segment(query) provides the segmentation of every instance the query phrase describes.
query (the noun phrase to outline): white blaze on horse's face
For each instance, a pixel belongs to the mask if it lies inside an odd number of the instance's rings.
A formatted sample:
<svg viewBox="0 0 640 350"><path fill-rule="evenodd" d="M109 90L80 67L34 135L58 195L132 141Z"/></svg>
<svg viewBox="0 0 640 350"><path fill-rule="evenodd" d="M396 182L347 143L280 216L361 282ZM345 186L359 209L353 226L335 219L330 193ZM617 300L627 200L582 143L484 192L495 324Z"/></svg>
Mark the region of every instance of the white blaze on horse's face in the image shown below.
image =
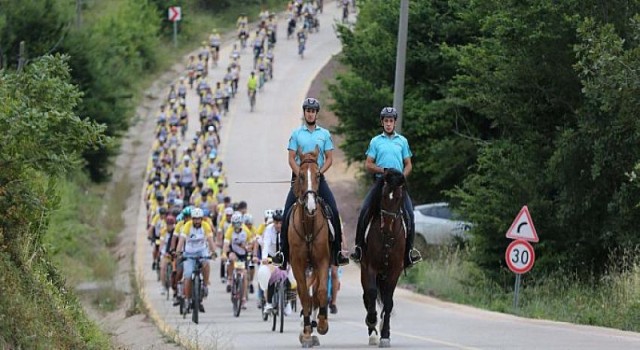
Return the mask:
<svg viewBox="0 0 640 350"><path fill-rule="evenodd" d="M309 167L307 170L307 191L306 206L307 210L311 215L316 209L316 203L314 194L313 190L311 174L311 170Z"/></svg>
<svg viewBox="0 0 640 350"><path fill-rule="evenodd" d="M392 200L393 200L393 192L392 190L389 194L389 199Z"/></svg>

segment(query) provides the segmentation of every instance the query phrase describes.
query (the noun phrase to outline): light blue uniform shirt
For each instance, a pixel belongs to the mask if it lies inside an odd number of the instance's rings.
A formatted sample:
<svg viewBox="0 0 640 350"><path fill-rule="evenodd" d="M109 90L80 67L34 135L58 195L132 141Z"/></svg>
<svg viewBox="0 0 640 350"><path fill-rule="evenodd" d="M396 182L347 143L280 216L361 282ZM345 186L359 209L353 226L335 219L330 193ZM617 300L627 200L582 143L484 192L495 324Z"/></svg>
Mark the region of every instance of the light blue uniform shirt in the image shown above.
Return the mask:
<svg viewBox="0 0 640 350"><path fill-rule="evenodd" d="M368 149L365 154L373 159L376 165L382 168L393 168L403 172L404 168L404 159L412 157L412 153L409 146L407 139L398 133L394 133L390 138L383 133L371 139Z"/></svg>
<svg viewBox="0 0 640 350"><path fill-rule="evenodd" d="M313 131L309 130L306 124L294 130L293 131L289 139L288 150L297 151L300 146L303 153L313 152L317 145L320 151L317 162L320 169L323 165L325 160L325 152L335 149L334 147L331 136L329 131L317 125ZM295 161L299 166L300 162L299 157L296 155Z"/></svg>

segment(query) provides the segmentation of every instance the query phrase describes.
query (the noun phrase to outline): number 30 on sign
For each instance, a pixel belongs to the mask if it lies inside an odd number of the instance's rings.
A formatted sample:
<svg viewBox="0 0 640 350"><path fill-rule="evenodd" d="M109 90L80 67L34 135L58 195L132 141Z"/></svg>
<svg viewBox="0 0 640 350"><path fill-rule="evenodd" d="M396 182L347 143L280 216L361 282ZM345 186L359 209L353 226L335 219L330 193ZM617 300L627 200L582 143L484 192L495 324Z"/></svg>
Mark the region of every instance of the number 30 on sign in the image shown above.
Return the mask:
<svg viewBox="0 0 640 350"><path fill-rule="evenodd" d="M533 266L535 259L535 253L531 244L525 240L519 239L512 242L508 247L505 254L505 260L510 270L517 274L523 274L529 271Z"/></svg>

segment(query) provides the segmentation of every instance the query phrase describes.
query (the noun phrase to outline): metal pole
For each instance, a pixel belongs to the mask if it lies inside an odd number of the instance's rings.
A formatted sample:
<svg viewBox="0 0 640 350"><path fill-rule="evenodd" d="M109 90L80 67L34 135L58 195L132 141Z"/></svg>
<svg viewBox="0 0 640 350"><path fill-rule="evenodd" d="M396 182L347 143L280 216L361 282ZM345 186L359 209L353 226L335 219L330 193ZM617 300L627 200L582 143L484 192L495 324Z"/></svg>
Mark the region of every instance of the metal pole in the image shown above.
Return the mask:
<svg viewBox="0 0 640 350"><path fill-rule="evenodd" d="M404 87L405 74L406 54L408 24L409 0L401 0L397 47L394 92L394 99L393 104L398 113L398 118L396 124L396 131L402 132Z"/></svg>
<svg viewBox="0 0 640 350"><path fill-rule="evenodd" d="M82 21L82 17L81 10L82 0L76 0L76 27L79 28L81 27Z"/></svg>
<svg viewBox="0 0 640 350"><path fill-rule="evenodd" d="M176 49L178 45L177 42L177 21L173 21L173 38L174 46Z"/></svg>
<svg viewBox="0 0 640 350"><path fill-rule="evenodd" d="M516 313L517 313L518 309L519 290L520 288L521 278L521 274L516 274L515 286L514 295L514 299L513 306Z"/></svg>
<svg viewBox="0 0 640 350"><path fill-rule="evenodd" d="M25 46L25 42L23 41L21 41L19 45L19 52L18 67L17 69L18 73L21 73L24 67L25 61L26 61Z"/></svg>

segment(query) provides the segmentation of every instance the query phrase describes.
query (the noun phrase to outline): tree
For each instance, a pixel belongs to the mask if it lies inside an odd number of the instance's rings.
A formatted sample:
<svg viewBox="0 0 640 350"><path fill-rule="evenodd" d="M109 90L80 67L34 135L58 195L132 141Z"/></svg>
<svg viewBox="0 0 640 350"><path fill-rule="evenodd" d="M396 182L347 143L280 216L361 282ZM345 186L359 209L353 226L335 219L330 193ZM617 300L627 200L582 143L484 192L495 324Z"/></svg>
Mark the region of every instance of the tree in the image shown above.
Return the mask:
<svg viewBox="0 0 640 350"><path fill-rule="evenodd" d="M423 1L410 3L403 135L409 139L414 155L414 172L409 180L412 196L418 201L444 199L442 191L460 183L467 168L473 164L476 154L475 140L482 131L466 120L472 117L466 109L444 103L444 85L456 74L457 62L449 57L440 47L465 43L472 39L478 22L474 17L465 18L460 16L468 1ZM333 108L341 121L335 132L346 138L341 146L350 162L363 160L369 139L381 131L378 116L382 107L392 105L399 7L399 0L389 1L372 0L363 2L355 29L339 26L339 34L343 46L342 61L351 68L350 72L339 76L337 84L330 88L335 101Z"/></svg>

